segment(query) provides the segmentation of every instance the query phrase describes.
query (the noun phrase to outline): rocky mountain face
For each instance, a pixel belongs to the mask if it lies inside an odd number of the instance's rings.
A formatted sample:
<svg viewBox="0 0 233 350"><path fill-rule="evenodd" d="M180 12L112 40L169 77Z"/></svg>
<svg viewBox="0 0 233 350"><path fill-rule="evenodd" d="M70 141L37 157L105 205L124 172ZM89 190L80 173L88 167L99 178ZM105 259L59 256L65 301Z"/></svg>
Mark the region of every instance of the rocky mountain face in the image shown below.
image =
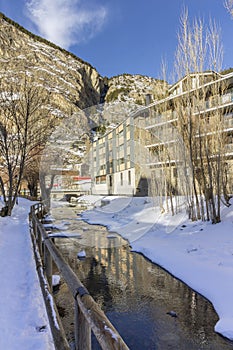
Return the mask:
<svg viewBox="0 0 233 350"><path fill-rule="evenodd" d="M109 104L123 103L129 105L145 105L148 93L154 101L160 95L164 85L161 81L151 78L138 75L132 75L126 74L111 78L110 79L101 77L95 68L72 54L41 38L32 34L2 14L0 16L0 60L1 64L0 73L6 75L11 76L23 71L32 76L40 85L44 85L51 93L54 107L55 106L53 113L60 117L68 115L72 112L76 112L95 105L108 103ZM107 119L106 112L104 117ZM104 107L100 110L104 111Z"/></svg>
<svg viewBox="0 0 233 350"><path fill-rule="evenodd" d="M101 77L97 70L88 63L69 52L60 48L44 39L33 34L0 13L0 76L9 82L16 81L14 78L21 74L32 77L36 85L45 87L50 93L50 108L51 114L60 120L67 119L72 115L79 114L78 121L71 122L83 130L84 138L80 141L82 147L74 147L73 150L76 154L76 160L82 158L83 149L83 140L87 140L90 135L90 129L96 130L101 129L102 134L116 125L126 118L129 113L135 110L140 106L157 99L161 97L166 86L163 82L146 76L125 74L110 78ZM61 144L63 149L66 140L62 140ZM58 134L64 134L63 129ZM0 87L3 92L2 83Z"/></svg>
<svg viewBox="0 0 233 350"><path fill-rule="evenodd" d="M151 103L163 97L167 90L168 86L166 82L149 77L140 75L122 74L122 75L111 77L107 82L107 88L104 101L103 114L102 112L103 121L103 125L106 124L108 129L118 124L124 120L130 113L135 111L142 107Z"/></svg>
<svg viewBox="0 0 233 350"><path fill-rule="evenodd" d="M9 20L5 16L0 16L0 52L1 74L13 75L23 71L32 76L39 84L43 84L52 94L52 99L58 108L54 113L60 115L65 115L72 110L81 109L99 103L101 92L102 79L96 70L90 65L64 51L33 35Z"/></svg>
<svg viewBox="0 0 233 350"><path fill-rule="evenodd" d="M163 94L164 89L167 85L163 81L155 79L150 77L139 75L122 74L118 76L113 77L108 80L108 90L105 97L105 101L108 102L118 101L123 102L132 102L138 105L144 105L160 98Z"/></svg>

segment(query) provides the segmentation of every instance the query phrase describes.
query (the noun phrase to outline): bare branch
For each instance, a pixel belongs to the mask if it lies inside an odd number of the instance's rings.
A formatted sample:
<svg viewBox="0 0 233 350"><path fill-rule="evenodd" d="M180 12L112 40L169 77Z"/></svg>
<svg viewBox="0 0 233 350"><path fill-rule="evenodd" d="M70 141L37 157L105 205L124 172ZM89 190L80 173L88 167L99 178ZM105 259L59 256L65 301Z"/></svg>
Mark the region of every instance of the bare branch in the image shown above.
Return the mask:
<svg viewBox="0 0 233 350"><path fill-rule="evenodd" d="M233 17L233 0L225 0L224 5L225 7L232 17Z"/></svg>

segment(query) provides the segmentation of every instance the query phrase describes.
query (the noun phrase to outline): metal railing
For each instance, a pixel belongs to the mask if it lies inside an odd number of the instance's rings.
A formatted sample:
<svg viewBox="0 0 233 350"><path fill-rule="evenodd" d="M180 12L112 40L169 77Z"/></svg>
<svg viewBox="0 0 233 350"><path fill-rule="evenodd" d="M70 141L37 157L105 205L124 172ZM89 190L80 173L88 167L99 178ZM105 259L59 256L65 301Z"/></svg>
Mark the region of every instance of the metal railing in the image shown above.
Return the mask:
<svg viewBox="0 0 233 350"><path fill-rule="evenodd" d="M50 289L52 282L52 261L55 263L74 298L74 329L76 350L92 350L91 337L91 332L93 332L99 344L103 350L129 350L129 348L99 306L94 300L79 279L65 260L49 236L40 220L43 218L44 210L42 203L37 203L31 207L30 217L31 231L34 243L34 247L36 259L39 266L42 264L44 274L47 281L45 284L45 289ZM68 343L64 336L64 332L61 326L52 325L51 329L54 337L55 345L57 349L67 349ZM54 321L54 314L53 312L52 323L58 323ZM57 332L59 327L62 332Z"/></svg>

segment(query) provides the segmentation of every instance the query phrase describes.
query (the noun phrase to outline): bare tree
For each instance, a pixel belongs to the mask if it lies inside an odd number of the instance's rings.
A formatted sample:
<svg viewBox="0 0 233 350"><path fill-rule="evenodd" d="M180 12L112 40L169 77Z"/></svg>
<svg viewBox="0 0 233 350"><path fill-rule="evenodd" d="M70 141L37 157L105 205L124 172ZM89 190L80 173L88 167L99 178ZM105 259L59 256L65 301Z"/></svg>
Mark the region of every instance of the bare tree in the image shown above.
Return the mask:
<svg viewBox="0 0 233 350"><path fill-rule="evenodd" d="M0 88L0 158L1 162L0 185L5 205L1 215L11 215L12 210L16 202L17 197L25 166L33 156L40 153L53 126L54 122L48 107L49 99L49 93L42 87L37 87L32 78L25 73L23 77L14 78L11 83L2 80Z"/></svg>
<svg viewBox="0 0 233 350"><path fill-rule="evenodd" d="M226 135L224 131L224 120L223 111L220 107L222 103L222 96L226 88L222 82L219 75L212 70L219 71L221 67L222 59L222 47L220 37L220 31L216 24L212 21L208 27L200 20L195 19L192 25L190 24L187 10L185 10L181 17L181 29L178 38L178 46L176 54L175 66L178 80L185 76L182 82L183 93L174 100L174 107L178 115L178 122L177 126L182 136L189 160L188 162L191 173L190 192L192 196L190 211L190 216L193 220L203 218L211 219L214 224L220 221L220 203L221 197L226 191L226 179L225 142ZM202 195L206 204L204 208ZM208 84L212 79L212 84L208 86ZM213 109L210 113L210 107Z"/></svg>
<svg viewBox="0 0 233 350"><path fill-rule="evenodd" d="M38 156L33 157L27 162L25 164L23 176L23 181L24 179L27 183L27 187L29 191L31 197L37 198L38 193L39 177L40 157L40 155L36 155Z"/></svg>

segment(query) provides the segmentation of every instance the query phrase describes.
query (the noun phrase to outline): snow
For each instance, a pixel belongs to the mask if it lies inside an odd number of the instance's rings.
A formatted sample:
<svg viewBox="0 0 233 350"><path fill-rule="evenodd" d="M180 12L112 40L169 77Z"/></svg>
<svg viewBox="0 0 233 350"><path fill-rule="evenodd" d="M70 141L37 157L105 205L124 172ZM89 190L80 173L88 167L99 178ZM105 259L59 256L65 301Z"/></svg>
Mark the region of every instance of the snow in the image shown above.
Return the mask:
<svg viewBox="0 0 233 350"><path fill-rule="evenodd" d="M117 238L117 236L112 234L113 235L107 235L108 240L109 239L113 239Z"/></svg>
<svg viewBox="0 0 233 350"><path fill-rule="evenodd" d="M66 221L62 221L61 223L56 225L49 223L43 224L44 228L47 229L62 230L68 230L68 226L70 225L70 222ZM61 235L60 231L59 234L60 235Z"/></svg>
<svg viewBox="0 0 233 350"><path fill-rule="evenodd" d="M58 275L52 275L52 286L56 286L60 284L60 276Z"/></svg>
<svg viewBox="0 0 233 350"><path fill-rule="evenodd" d="M20 350L28 349L41 350L50 350L55 349L48 320L41 290L35 264L28 224L28 214L30 207L33 203L24 199L19 199L19 205L14 208L12 216L7 218L0 217L0 274L1 278L0 299L0 325L0 349L12 350L16 348Z"/></svg>
<svg viewBox="0 0 233 350"><path fill-rule="evenodd" d="M60 232L56 233L49 234L50 239L51 237L54 238L82 238L82 235L80 233L64 232L58 231Z"/></svg>
<svg viewBox="0 0 233 350"><path fill-rule="evenodd" d="M215 326L215 331L232 340L233 340L233 299L232 295L233 287L233 213L232 207L222 209L222 222L216 225L206 222L192 222L188 220L184 211L174 217L167 213L160 214L159 208L154 207L152 199L148 198L102 197L107 204L101 207L101 199L98 195L98 201L92 196L84 196L85 201L95 205L92 210L84 212L81 217L89 223L105 225L112 232L116 232L129 241L133 251L139 252L167 270L172 274L187 284L193 289L207 298L213 305L220 319Z"/></svg>
<svg viewBox="0 0 233 350"><path fill-rule="evenodd" d="M118 338L117 334L113 332L111 328L110 328L105 325L104 328L104 330L110 333L112 338L117 342L118 342Z"/></svg>
<svg viewBox="0 0 233 350"><path fill-rule="evenodd" d="M85 258L86 257L86 253L85 250L80 250L82 251L78 252L77 257L80 258Z"/></svg>

